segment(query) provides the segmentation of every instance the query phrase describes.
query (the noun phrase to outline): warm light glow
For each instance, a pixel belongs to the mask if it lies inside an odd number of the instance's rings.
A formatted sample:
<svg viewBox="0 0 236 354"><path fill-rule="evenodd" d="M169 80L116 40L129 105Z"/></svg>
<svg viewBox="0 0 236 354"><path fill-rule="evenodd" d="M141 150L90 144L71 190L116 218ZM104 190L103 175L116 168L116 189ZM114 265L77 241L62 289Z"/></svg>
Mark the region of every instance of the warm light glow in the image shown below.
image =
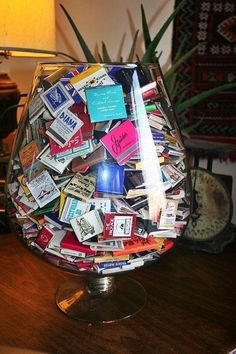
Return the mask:
<svg viewBox="0 0 236 354"><path fill-rule="evenodd" d="M0 12L1 16L0 35L0 51L4 51L6 50L10 51L10 55L17 56L27 56L48 57L53 55L46 51L56 51L55 44L55 7L54 0L14 0L8 1L4 0L0 0Z"/></svg>
<svg viewBox="0 0 236 354"><path fill-rule="evenodd" d="M56 54L46 53L42 53L35 51L37 52L31 51L18 51L16 47L16 49L8 48L7 52L7 56L22 57L38 57L45 58L54 57L55 55ZM23 49L22 47L21 50ZM0 49L1 51L1 47Z"/></svg>
<svg viewBox="0 0 236 354"><path fill-rule="evenodd" d="M76 302L84 295L84 290L78 290L70 296L69 294L68 297L66 299L62 300L58 303L61 309L63 310L67 310L69 308Z"/></svg>

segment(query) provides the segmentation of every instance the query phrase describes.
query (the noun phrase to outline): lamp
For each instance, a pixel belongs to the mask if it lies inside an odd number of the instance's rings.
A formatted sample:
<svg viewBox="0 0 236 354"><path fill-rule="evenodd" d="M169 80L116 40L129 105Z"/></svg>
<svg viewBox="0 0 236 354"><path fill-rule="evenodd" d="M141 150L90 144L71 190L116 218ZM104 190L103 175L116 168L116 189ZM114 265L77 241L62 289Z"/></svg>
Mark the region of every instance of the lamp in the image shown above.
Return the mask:
<svg viewBox="0 0 236 354"><path fill-rule="evenodd" d="M0 28L0 50L4 55L9 56L46 57L50 57L55 56L56 47L55 44L55 15L54 0L12 0L7 2L4 0L0 0L1 25Z"/></svg>
<svg viewBox="0 0 236 354"><path fill-rule="evenodd" d="M0 55L6 58L11 56L24 57L52 57L56 55L55 46L55 15L54 0L12 0L8 2L4 0L0 0L1 25L0 28ZM10 80L8 74L0 72L0 139L3 138L16 128L16 107L20 99L20 93L15 83ZM1 123L4 118L4 124Z"/></svg>
<svg viewBox="0 0 236 354"><path fill-rule="evenodd" d="M51 57L61 55L66 57L73 61L77 61L77 59L65 53L56 50L55 27L55 5L54 0L13 0L6 2L6 0L0 0L0 12L1 16L0 35L0 56L3 56L7 58L10 56L33 57L42 57L40 58Z"/></svg>

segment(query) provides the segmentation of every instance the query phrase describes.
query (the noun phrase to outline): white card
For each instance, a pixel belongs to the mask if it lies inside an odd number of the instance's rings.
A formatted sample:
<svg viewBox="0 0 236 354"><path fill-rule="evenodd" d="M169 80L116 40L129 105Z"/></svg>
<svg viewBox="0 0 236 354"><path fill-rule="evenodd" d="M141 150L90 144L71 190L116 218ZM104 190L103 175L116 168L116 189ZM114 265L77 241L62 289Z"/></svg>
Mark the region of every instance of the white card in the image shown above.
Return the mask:
<svg viewBox="0 0 236 354"><path fill-rule="evenodd" d="M62 147L70 141L75 134L81 127L84 124L82 120L81 120L75 115L67 109L63 109L59 114L53 122L48 128L46 132L46 134L52 138L58 145Z"/></svg>
<svg viewBox="0 0 236 354"><path fill-rule="evenodd" d="M46 205L55 199L60 196L60 192L52 178L47 170L44 170L43 172L31 181L26 183L26 184L36 201L40 208Z"/></svg>
<svg viewBox="0 0 236 354"><path fill-rule="evenodd" d="M51 155L50 148L49 144L45 146L45 147L36 158L48 167L61 174L63 173L66 168L72 160L72 158L68 159L61 158L60 160L56 160L56 158Z"/></svg>
<svg viewBox="0 0 236 354"><path fill-rule="evenodd" d="M83 215L83 214L88 212L90 208L90 204L80 201L78 199L68 196L66 199L63 209L60 219L63 222L70 224L70 220L73 218Z"/></svg>
<svg viewBox="0 0 236 354"><path fill-rule="evenodd" d="M71 224L71 225L79 241L82 242L91 238L94 236L99 234L103 232L104 225L99 213L97 210L93 210L79 217L70 220Z"/></svg>

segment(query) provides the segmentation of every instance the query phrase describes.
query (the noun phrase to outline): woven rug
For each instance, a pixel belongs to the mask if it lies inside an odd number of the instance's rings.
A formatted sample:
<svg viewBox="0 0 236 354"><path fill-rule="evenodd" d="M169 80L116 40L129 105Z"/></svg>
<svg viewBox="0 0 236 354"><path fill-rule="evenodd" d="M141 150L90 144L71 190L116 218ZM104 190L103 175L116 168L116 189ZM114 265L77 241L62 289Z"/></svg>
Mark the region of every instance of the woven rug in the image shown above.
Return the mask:
<svg viewBox="0 0 236 354"><path fill-rule="evenodd" d="M225 83L236 82L236 0L188 0L184 7L174 21L173 42L173 58L183 40L185 40L184 51L189 50L201 42L201 46L188 62L184 64L178 72L177 81L179 87L189 87L189 97L206 90ZM187 114L187 118L190 123L194 123L204 118L194 133L199 137L209 137L209 140L232 142L236 143L236 110L236 89L229 92L224 92L210 97L196 105ZM176 6L181 0L176 0Z"/></svg>

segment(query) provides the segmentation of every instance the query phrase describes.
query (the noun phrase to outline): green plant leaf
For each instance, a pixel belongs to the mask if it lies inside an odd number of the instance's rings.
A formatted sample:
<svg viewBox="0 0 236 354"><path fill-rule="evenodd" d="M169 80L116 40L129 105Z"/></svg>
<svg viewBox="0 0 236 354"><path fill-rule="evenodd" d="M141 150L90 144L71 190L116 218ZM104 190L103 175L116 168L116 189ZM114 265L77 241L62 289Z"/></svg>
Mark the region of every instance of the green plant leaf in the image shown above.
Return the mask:
<svg viewBox="0 0 236 354"><path fill-rule="evenodd" d="M186 100L187 99L184 99L187 95L189 91L189 86L188 84L186 88L186 86L181 89L178 89L176 86L175 89L174 95L175 99L174 107L175 105L175 110L177 110L177 108L180 104Z"/></svg>
<svg viewBox="0 0 236 354"><path fill-rule="evenodd" d="M188 134L189 134L194 131L197 127L199 127L204 119L205 118L200 118L196 123L189 125L188 126L183 128L183 131Z"/></svg>
<svg viewBox="0 0 236 354"><path fill-rule="evenodd" d="M161 51L158 56L157 58L158 62L160 58L163 52L164 51Z"/></svg>
<svg viewBox="0 0 236 354"><path fill-rule="evenodd" d="M185 4L187 0L182 0L173 12L168 18L154 38L151 42L149 46L141 60L143 63L151 62L155 61L155 52L156 48L166 31L168 27L175 17L179 12Z"/></svg>
<svg viewBox="0 0 236 354"><path fill-rule="evenodd" d="M108 53L107 48L104 42L102 40L102 54L103 62L106 63L111 63L112 61Z"/></svg>
<svg viewBox="0 0 236 354"><path fill-rule="evenodd" d="M164 80L165 84L168 92L170 96L172 99L173 101L175 97L174 93L175 95L176 81L176 75L177 77L176 73L173 73L173 75L170 75L172 76L166 79L165 77Z"/></svg>
<svg viewBox="0 0 236 354"><path fill-rule="evenodd" d="M149 30L144 9L143 4L141 4L141 10L142 26L144 41L146 51L151 43L151 39Z"/></svg>
<svg viewBox="0 0 236 354"><path fill-rule="evenodd" d="M132 46L128 57L128 61L129 63L133 61L133 59L135 52L136 44L139 31L138 29L135 34Z"/></svg>
<svg viewBox="0 0 236 354"><path fill-rule="evenodd" d="M176 62L182 55L182 53L184 50L187 40L186 35L185 38L181 42L176 53L174 58L173 58L172 62Z"/></svg>
<svg viewBox="0 0 236 354"><path fill-rule="evenodd" d="M64 12L79 42L85 56L87 61L91 63L95 63L96 61L94 57L88 47L84 39L80 33L71 17L67 11L61 3L60 6Z"/></svg>
<svg viewBox="0 0 236 354"><path fill-rule="evenodd" d="M100 54L99 52L98 54L98 58L100 63L104 62L103 61L103 59L101 55Z"/></svg>
<svg viewBox="0 0 236 354"><path fill-rule="evenodd" d="M236 89L236 83L231 83L227 84L221 85L212 89L204 91L188 99L181 103L176 107L175 108L175 112L178 113L182 112L186 110L212 95L225 91L230 90Z"/></svg>
<svg viewBox="0 0 236 354"><path fill-rule="evenodd" d="M184 123L180 126L180 124L179 123L180 129L181 127L181 134L186 137L189 138L190 138L190 134L195 132L196 128L198 128L201 124L204 119L204 117L203 117L199 119L196 123L190 124L189 123L186 119L185 122L186 125L184 125Z"/></svg>
<svg viewBox="0 0 236 354"><path fill-rule="evenodd" d="M165 74L165 78L166 80L184 63L196 52L201 44L199 44L197 45L187 52L182 56L175 62L174 62L170 68Z"/></svg>

